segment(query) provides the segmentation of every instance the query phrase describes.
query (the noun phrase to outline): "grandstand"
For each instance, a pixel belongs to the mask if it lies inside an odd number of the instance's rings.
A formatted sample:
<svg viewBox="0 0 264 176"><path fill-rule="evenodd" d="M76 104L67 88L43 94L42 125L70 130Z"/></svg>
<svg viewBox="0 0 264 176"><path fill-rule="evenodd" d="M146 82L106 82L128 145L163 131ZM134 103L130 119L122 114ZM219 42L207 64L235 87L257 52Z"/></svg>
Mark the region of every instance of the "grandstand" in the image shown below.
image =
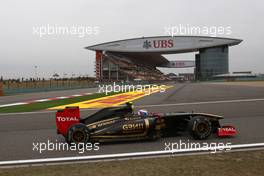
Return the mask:
<svg viewBox="0 0 264 176"><path fill-rule="evenodd" d="M170 78L157 69L157 67L170 68L178 68L195 67L195 80L205 80L216 75L227 74L229 71L229 62L228 64L229 56L228 54L229 50L229 46L238 45L242 40L238 39L198 36L159 36L157 37L146 37L115 41L91 46L85 47L85 49L96 51L96 77L98 81L110 80L108 81L117 80L135 80L135 79L152 81L154 80L159 81L170 80ZM170 61L163 56L165 54L171 54L186 53L188 52L196 52L194 60Z"/></svg>
<svg viewBox="0 0 264 176"><path fill-rule="evenodd" d="M150 63L144 62L142 62L142 60L133 59L133 58L118 54L119 53L105 52L104 52L102 56L102 73L101 73L103 78L109 80L133 80L137 79L144 80L152 81L157 80L163 81L166 80L170 80L170 79L154 66Z"/></svg>

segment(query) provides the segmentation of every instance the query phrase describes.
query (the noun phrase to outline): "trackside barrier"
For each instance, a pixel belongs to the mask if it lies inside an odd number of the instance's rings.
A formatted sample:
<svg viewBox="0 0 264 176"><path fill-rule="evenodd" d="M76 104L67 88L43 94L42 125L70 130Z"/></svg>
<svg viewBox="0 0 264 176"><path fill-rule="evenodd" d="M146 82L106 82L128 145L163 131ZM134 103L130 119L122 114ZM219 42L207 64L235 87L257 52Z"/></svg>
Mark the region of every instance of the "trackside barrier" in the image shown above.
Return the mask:
<svg viewBox="0 0 264 176"><path fill-rule="evenodd" d="M4 95L3 90L3 84L0 80L0 96L3 96Z"/></svg>

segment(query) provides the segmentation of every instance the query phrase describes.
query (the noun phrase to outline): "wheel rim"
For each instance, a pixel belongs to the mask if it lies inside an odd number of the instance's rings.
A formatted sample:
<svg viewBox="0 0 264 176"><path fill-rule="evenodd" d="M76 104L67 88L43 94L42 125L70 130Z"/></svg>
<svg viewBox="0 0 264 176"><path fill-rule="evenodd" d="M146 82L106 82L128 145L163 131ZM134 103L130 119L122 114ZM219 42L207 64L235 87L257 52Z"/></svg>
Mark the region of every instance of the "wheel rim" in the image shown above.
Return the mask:
<svg viewBox="0 0 264 176"><path fill-rule="evenodd" d="M74 141L79 142L81 142L85 140L85 136L84 132L77 130L79 131L75 131L73 134L73 137Z"/></svg>
<svg viewBox="0 0 264 176"><path fill-rule="evenodd" d="M197 126L197 131L201 134L207 133L209 129L207 124L205 123L199 123Z"/></svg>

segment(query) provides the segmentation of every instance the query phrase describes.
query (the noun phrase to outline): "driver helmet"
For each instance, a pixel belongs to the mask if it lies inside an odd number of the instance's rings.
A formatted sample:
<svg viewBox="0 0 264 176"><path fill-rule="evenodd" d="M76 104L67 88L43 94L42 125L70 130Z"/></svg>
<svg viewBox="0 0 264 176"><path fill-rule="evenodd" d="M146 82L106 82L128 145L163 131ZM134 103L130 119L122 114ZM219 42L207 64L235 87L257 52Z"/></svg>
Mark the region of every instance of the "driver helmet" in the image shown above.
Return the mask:
<svg viewBox="0 0 264 176"><path fill-rule="evenodd" d="M144 109L138 111L138 115L142 117L148 116L148 114L149 114L147 110L142 110Z"/></svg>

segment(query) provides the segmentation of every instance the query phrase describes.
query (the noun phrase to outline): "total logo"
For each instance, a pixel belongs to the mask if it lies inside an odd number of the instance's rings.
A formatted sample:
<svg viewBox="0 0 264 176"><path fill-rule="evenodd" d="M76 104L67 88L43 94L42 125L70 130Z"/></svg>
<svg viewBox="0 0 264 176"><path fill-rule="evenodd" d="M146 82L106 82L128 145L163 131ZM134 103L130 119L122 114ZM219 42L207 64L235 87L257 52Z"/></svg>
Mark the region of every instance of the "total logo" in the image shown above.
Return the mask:
<svg viewBox="0 0 264 176"><path fill-rule="evenodd" d="M143 48L147 49L152 48L172 48L174 46L174 42L171 38L170 40L155 40L151 41L145 40L143 44Z"/></svg>
<svg viewBox="0 0 264 176"><path fill-rule="evenodd" d="M79 122L79 118L75 117L57 117L58 121L61 122L70 121L74 121Z"/></svg>
<svg viewBox="0 0 264 176"><path fill-rule="evenodd" d="M219 129L222 131L229 132L235 132L236 130L232 127L224 127Z"/></svg>

